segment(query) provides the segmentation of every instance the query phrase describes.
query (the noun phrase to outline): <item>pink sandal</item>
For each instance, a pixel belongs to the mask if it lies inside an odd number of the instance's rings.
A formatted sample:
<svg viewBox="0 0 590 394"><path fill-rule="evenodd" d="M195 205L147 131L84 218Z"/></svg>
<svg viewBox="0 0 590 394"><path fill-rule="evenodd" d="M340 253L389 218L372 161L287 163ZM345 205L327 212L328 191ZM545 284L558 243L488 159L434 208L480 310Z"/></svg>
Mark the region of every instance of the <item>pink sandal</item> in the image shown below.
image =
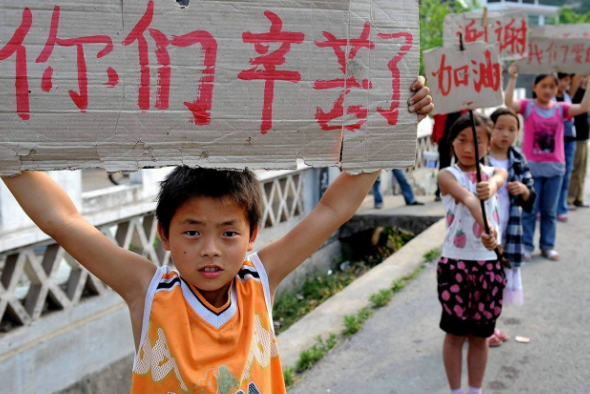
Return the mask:
<svg viewBox="0 0 590 394"><path fill-rule="evenodd" d="M497 347L501 346L503 342L499 337L494 334L492 336L488 337L488 346L491 347Z"/></svg>
<svg viewBox="0 0 590 394"><path fill-rule="evenodd" d="M494 336L498 337L502 342L508 341L509 340L509 336L501 331L500 329L496 328L494 331Z"/></svg>

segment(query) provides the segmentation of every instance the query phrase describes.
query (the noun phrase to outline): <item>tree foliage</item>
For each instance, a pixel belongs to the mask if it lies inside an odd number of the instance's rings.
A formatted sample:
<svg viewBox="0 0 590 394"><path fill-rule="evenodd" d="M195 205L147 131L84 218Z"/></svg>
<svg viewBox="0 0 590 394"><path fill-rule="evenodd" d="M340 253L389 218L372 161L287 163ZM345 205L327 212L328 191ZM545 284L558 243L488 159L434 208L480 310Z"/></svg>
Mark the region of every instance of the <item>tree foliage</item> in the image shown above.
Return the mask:
<svg viewBox="0 0 590 394"><path fill-rule="evenodd" d="M452 2L437 0L421 0L419 9L420 27L420 47L421 51L420 64L420 75L424 75L424 69L422 57L422 52L426 50L442 46L443 44L443 34L444 20L447 14L452 13L459 13L466 12L474 8L476 3L472 1L469 6L465 7L462 2L456 0Z"/></svg>
<svg viewBox="0 0 590 394"><path fill-rule="evenodd" d="M581 12L581 7L573 8L567 5L560 8L559 13L559 18L552 18L550 22L552 24L571 24L590 23L590 8L585 12Z"/></svg>

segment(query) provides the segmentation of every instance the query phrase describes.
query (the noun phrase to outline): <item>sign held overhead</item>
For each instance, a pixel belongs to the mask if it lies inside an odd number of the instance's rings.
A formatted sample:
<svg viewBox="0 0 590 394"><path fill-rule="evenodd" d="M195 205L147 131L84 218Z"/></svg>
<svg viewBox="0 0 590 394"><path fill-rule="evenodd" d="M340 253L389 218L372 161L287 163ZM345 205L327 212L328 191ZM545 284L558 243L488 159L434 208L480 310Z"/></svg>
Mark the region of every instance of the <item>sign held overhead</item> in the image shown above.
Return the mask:
<svg viewBox="0 0 590 394"><path fill-rule="evenodd" d="M0 0L3 23L0 27L0 163L0 174L13 174L23 170L43 170L103 167L111 171L180 164L209 167L268 169L295 168L297 158L315 166L341 165L346 171L357 172L414 165L417 115L407 112L406 102L412 94L409 88L418 74L419 54L418 0L332 0L328 2L305 1L193 1L185 9L172 0L96 0L92 2L25 0L19 2Z"/></svg>

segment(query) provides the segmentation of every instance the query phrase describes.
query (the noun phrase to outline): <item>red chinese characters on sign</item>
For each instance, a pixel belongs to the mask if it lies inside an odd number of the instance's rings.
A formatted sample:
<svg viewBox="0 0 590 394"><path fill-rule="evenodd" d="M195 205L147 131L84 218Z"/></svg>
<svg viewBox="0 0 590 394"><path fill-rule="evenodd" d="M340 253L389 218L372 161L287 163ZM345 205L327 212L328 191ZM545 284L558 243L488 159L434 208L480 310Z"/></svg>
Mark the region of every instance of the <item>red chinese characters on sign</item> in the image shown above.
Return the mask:
<svg viewBox="0 0 590 394"><path fill-rule="evenodd" d="M371 83L368 79L364 79L359 83L352 74L346 78L341 78L325 81L320 79L314 83L314 89L319 90L337 88L342 91L330 111L326 112L318 107L316 111L316 118L322 129L325 130L340 129L341 125L330 125L329 122L344 115L344 109L343 105L346 95L354 88L371 89ZM346 39L338 39L330 33L324 32L327 41L323 42L314 42L319 47L329 47L333 49L337 57L340 69L345 76L347 75L347 62L356 58L359 50L363 48L370 49L374 49L374 43L368 39L370 32L370 26L367 22L359 38L350 40ZM348 108L347 113L355 116L360 120L353 124L344 126L346 129L351 130L359 129L366 120L368 113L368 109L359 104ZM350 48L348 56L346 56L345 49Z"/></svg>
<svg viewBox="0 0 590 394"><path fill-rule="evenodd" d="M479 93L484 88L488 88L494 91L499 91L501 84L501 64L492 62L490 50L485 50L484 55L485 59L482 63L472 59L469 64L453 67L447 64L446 55L442 53L440 67L437 71L432 72L432 76L437 77L437 86L438 90L442 96L448 96L451 92L453 87L468 86L472 84L475 91Z"/></svg>
<svg viewBox="0 0 590 394"><path fill-rule="evenodd" d="M514 17L507 23L503 23L500 20L496 21L496 27L495 31L497 40L499 45L499 52L501 53L505 52L509 55L522 55L526 52L527 32L527 28L526 21L521 19L519 24Z"/></svg>
<svg viewBox="0 0 590 394"><path fill-rule="evenodd" d="M60 17L60 6L55 6L53 11L51 24L48 39L42 51L36 60L36 63L46 63L49 59L56 45L67 47L75 46L77 50L77 68L79 91L69 90L69 94L72 100L79 109L84 113L88 106L88 82L87 67L84 46L90 44L100 44L104 47L97 53L96 57L101 58L109 54L113 50L113 46L111 38L105 35L98 35L64 39L57 37ZM51 81L53 69L50 65L44 72L42 83L42 89L47 92L51 89L52 83ZM109 86L115 86L118 82L118 75L114 69L109 68L107 72L109 76Z"/></svg>
<svg viewBox="0 0 590 394"><path fill-rule="evenodd" d="M469 43L479 41L483 41L489 43L498 42L499 52L502 56L506 57L523 56L527 48L527 32L528 30L526 20L514 17L509 19L496 19L491 24L483 23L481 19L471 19L465 26L459 25L456 33L457 39L462 31L464 34L463 38L465 43Z"/></svg>
<svg viewBox="0 0 590 394"><path fill-rule="evenodd" d="M265 80L264 93L264 98L262 116L261 133L264 134L272 128L272 115L275 85L275 81L285 81L296 83L300 81L301 77L300 72L289 70L277 70L277 66L283 65L286 61L285 56L290 50L292 44L301 44L304 39L304 34L299 32L290 32L282 31L283 22L279 16L270 11L265 11L264 14L271 23L270 31L266 33L255 34L251 32L246 32L242 34L243 42L253 44L257 53L261 55L250 60L250 64L255 66L238 74L238 78L249 81L254 80ZM269 52L271 43L280 43L279 49Z"/></svg>
<svg viewBox="0 0 590 394"><path fill-rule="evenodd" d="M204 67L199 83L197 96L193 102L183 102L193 115L193 122L197 125L210 125L216 60L217 56L217 43L211 34L205 31L195 31L179 36L173 36L169 39L163 32L157 29L149 28L153 18L154 8L154 1L149 1L146 11L124 40L123 45L128 46L137 41L140 70L140 84L138 94L138 105L141 110L146 111L150 109L150 74L148 44L145 34L146 29L156 44L156 59L159 66L158 71L158 88L155 108L165 110L169 108L171 77L171 62L168 50L169 45L183 48L199 44L204 55Z"/></svg>
<svg viewBox="0 0 590 394"><path fill-rule="evenodd" d="M214 37L208 31L198 30L180 35L170 35L152 26L154 15L154 1L148 1L144 12L130 29L120 45L138 49L135 63L139 68L139 84L137 96L137 107L144 112L152 109L152 72L158 72L154 108L164 111L169 109L172 84L173 62L171 58L172 48L187 48L196 46L203 63L195 99L183 103L193 116L191 120L196 126L210 125L218 46ZM398 121L401 92L400 86L401 80L399 64L413 47L413 36L406 32L374 34L374 42L371 38L371 25L366 22L358 38L339 38L328 32L323 32L326 41L316 41L315 45L334 54L342 74L337 74L334 79L314 81L313 90L337 89L338 95L329 111L316 106L316 120L322 130L346 129L352 131L359 129L368 120L369 110L364 103L344 103L354 89L369 90L373 87L370 78L359 79L347 65L355 60L361 51L374 51L378 43L389 42L397 47L387 65L391 75L391 99L386 106L378 106L375 111L391 125L396 125ZM269 31L261 33L243 32L242 38L243 43L252 45L258 55L248 62L253 66L238 73L238 79L245 81L264 81L261 133L265 134L273 127L273 106L277 81L297 83L301 80L300 71L287 66L287 57L293 46L304 43L305 36L303 32L283 31L283 19L271 11L265 11L264 15L270 22ZM101 34L63 38L63 32L67 27L67 19L61 20L61 8L54 5L45 44L34 61L42 66L41 91L48 93L53 91L55 62L60 55L76 53L75 62L78 88L68 90L69 98L82 113L89 109L89 74L87 56L113 59L113 42L110 36ZM12 36L0 50L0 62L14 57L15 68L16 111L21 119L30 120L30 97L27 55L31 56L25 40L33 24L33 14L29 8L24 8L21 21ZM115 88L119 83L119 73L112 67L105 67L106 77L101 83L108 88ZM346 125L337 124L336 120L342 119L347 114L353 119ZM481 77L482 85L487 84L488 78ZM456 76L456 81L462 81L462 77ZM150 59L155 53L155 61ZM487 75L482 68L482 76ZM445 70L444 61L441 70Z"/></svg>
<svg viewBox="0 0 590 394"><path fill-rule="evenodd" d="M12 37L0 51L0 61L5 60L16 53L15 68L16 109L21 119L26 120L30 119L29 108L29 89L27 67L27 52L26 48L23 44L24 39L29 31L32 24L32 14L29 8L24 8L21 23Z"/></svg>
<svg viewBox="0 0 590 394"><path fill-rule="evenodd" d="M583 65L590 65L590 44L585 42L567 42L565 43L561 40L545 40L538 42L533 39L529 44L529 55L524 64L536 66L554 66L558 67L562 66Z"/></svg>
<svg viewBox="0 0 590 394"><path fill-rule="evenodd" d="M488 42L488 24L482 24L480 20L476 25L476 21L474 18L470 23L466 25L465 30L465 35L464 39L466 43L478 41L483 41ZM456 35L459 36L459 31Z"/></svg>
<svg viewBox="0 0 590 394"><path fill-rule="evenodd" d="M323 130L340 129L342 125L330 124L336 119L341 118L344 114L344 100L353 88L368 90L372 88L372 82L366 78L359 82L353 74L348 71L347 66L348 62L355 59L360 49L371 50L375 48L375 43L369 40L371 24L366 23L358 39L339 39L329 32L323 33L327 40L314 43L321 48L332 48L336 56L342 72L345 77L331 80L317 80L314 84L314 89L321 90L337 88L341 91L331 110L327 112L320 107L316 108L316 119ZM388 63L392 76L392 102L390 108L386 109L380 107L376 110L392 125L397 124L399 112L400 86L400 76L398 64L409 51L413 43L413 35L403 32L392 34L377 33L377 37L388 40L402 38L404 42L399 51ZM352 131L359 129L367 120L368 109L362 105L351 105L346 109L346 113L360 119L354 123L345 125L346 129ZM345 52L348 47L348 56Z"/></svg>

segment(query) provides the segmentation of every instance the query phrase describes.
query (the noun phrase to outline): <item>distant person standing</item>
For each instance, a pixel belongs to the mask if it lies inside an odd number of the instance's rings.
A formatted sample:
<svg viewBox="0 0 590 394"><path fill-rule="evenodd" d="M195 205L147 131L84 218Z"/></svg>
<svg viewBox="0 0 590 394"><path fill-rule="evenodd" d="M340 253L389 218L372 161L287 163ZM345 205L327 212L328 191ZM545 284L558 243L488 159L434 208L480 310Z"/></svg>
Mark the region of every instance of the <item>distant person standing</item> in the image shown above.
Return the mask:
<svg viewBox="0 0 590 394"><path fill-rule="evenodd" d="M400 169L393 169L392 172L400 186L406 205L424 205L424 203L417 201L414 196L412 187L407 180L406 176L404 171ZM374 198L374 208L379 209L383 208L383 198L380 187L380 174L373 186L372 190Z"/></svg>
<svg viewBox="0 0 590 394"><path fill-rule="evenodd" d="M565 173L563 176L561 189L559 196L557 211L557 220L563 222L567 222L568 204L567 199L576 148L576 129L572 118L564 120L564 140L565 162ZM572 103L571 97L568 91L572 78L570 74L558 73L558 91L555 100L558 102Z"/></svg>
<svg viewBox="0 0 590 394"><path fill-rule="evenodd" d="M573 169L569 188L567 201L569 205L569 209L584 208L589 208L588 204L584 202L584 189L587 165L588 149L588 144L590 136L589 116L586 112L574 117L576 132L576 150L573 162ZM581 103L585 92L588 79L588 75L575 75L571 83L570 92L572 96L572 102L575 104Z"/></svg>

